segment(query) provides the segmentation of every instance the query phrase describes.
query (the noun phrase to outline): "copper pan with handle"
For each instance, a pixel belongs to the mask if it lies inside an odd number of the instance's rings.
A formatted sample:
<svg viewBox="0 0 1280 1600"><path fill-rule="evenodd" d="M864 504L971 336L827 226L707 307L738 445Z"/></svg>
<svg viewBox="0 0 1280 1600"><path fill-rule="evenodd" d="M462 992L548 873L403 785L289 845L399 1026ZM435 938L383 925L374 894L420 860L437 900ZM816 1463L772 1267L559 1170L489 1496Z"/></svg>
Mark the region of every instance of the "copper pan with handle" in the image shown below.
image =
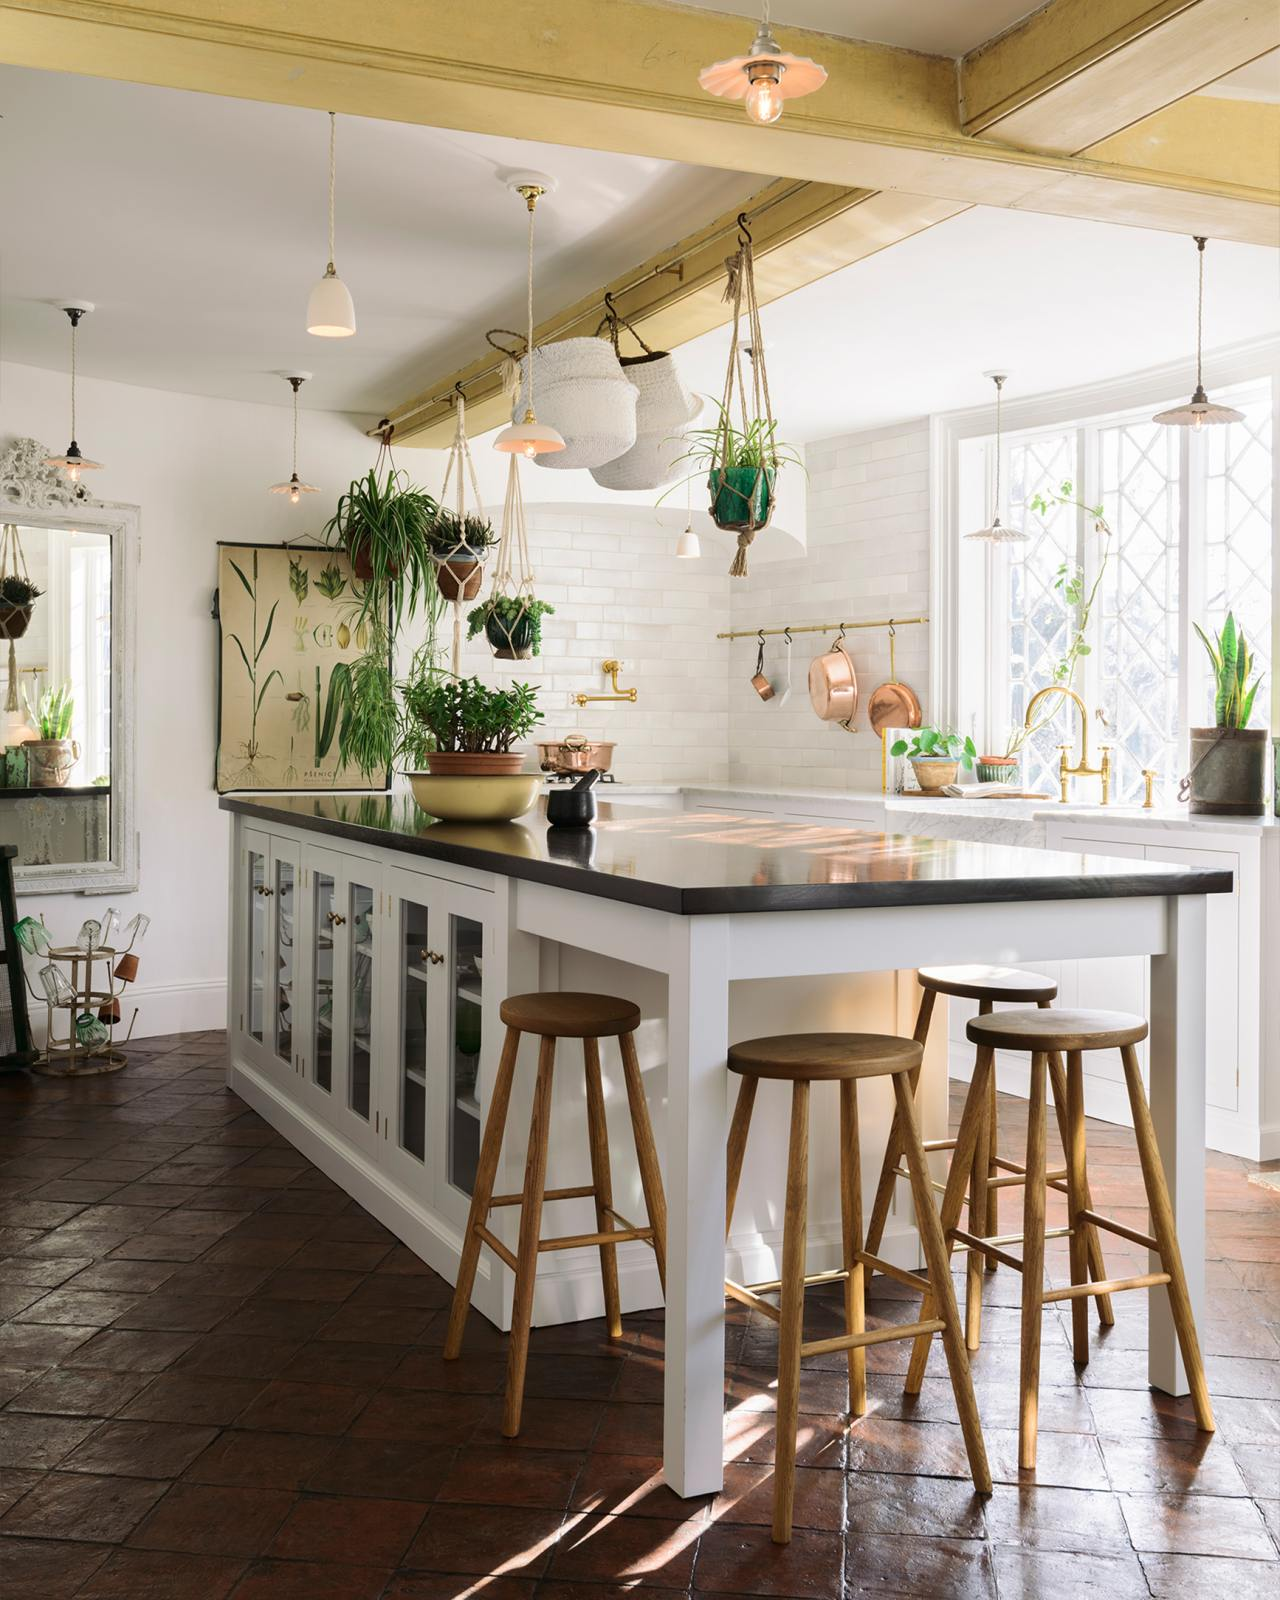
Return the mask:
<svg viewBox="0 0 1280 1600"><path fill-rule="evenodd" d="M920 702L914 690L907 685L897 680L895 654L896 629L891 619L888 626L890 659L890 679L875 687L867 703L868 719L873 730L879 735L891 728L919 728L922 723L922 711Z"/></svg>
<svg viewBox="0 0 1280 1600"><path fill-rule="evenodd" d="M848 730L853 732L852 721L858 707L858 689L856 671L844 643L845 631L842 626L829 651L811 660L808 677L810 700L816 715L823 721L837 721Z"/></svg>

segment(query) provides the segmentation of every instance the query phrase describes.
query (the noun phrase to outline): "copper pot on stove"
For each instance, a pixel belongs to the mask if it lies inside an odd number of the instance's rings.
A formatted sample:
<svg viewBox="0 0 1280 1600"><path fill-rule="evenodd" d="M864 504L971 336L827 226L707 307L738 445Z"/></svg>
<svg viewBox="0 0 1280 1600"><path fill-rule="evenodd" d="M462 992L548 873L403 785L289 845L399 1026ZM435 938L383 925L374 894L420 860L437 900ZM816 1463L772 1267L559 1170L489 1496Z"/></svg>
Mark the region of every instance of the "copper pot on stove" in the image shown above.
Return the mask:
<svg viewBox="0 0 1280 1600"><path fill-rule="evenodd" d="M581 773L594 769L603 774L610 770L615 746L614 741L593 741L580 732L567 734L562 740L537 742L538 759L542 771L550 773Z"/></svg>

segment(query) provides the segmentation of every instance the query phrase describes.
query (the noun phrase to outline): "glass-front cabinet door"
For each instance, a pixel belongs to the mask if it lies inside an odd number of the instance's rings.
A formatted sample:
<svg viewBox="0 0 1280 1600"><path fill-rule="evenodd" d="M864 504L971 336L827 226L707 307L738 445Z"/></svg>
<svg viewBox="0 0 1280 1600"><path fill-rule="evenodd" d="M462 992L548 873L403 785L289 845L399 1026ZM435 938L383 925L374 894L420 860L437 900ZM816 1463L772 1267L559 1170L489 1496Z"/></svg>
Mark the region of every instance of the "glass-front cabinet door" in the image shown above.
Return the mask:
<svg viewBox="0 0 1280 1600"><path fill-rule="evenodd" d="M473 1193L479 1151L480 1129L479 1076L483 1037L483 996L485 941L485 923L452 910L449 916L449 1015L447 1066L450 1110L448 1129L447 1171L449 1184L468 1197Z"/></svg>
<svg viewBox="0 0 1280 1600"><path fill-rule="evenodd" d="M242 868L240 879L239 913L243 935L240 944L242 970L238 975L241 988L240 1026L243 1033L261 1045L265 1042L267 1009L266 987L267 977L267 941L269 914L267 893L270 865L270 839L246 829L243 835Z"/></svg>
<svg viewBox="0 0 1280 1600"><path fill-rule="evenodd" d="M298 900L299 858L297 847L275 840L272 845L271 868L271 968L273 991L271 1014L272 1045L276 1064L292 1072L295 1064L295 1013L297 1001L296 909Z"/></svg>
<svg viewBox="0 0 1280 1600"><path fill-rule="evenodd" d="M244 831L238 885L238 942L239 1027L260 1064L278 1080L294 1072L297 968L295 944L295 920L299 880L299 852L296 844L248 829Z"/></svg>

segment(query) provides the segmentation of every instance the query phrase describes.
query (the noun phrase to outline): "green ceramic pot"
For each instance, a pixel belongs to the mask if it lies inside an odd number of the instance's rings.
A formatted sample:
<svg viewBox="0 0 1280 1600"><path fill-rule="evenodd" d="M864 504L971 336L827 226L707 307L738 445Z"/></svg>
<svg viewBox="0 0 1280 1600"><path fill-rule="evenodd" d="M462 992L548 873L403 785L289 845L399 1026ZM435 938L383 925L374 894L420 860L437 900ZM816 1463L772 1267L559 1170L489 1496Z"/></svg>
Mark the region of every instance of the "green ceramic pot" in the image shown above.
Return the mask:
<svg viewBox="0 0 1280 1600"><path fill-rule="evenodd" d="M975 773L978 781L984 783L1000 783L1015 787L1020 783L1020 763L1018 757L1003 757L979 756L975 763Z"/></svg>
<svg viewBox="0 0 1280 1600"><path fill-rule="evenodd" d="M707 485L711 498L710 514L716 525L724 530L743 530L764 525L769 515L776 473L774 469L730 468L710 472Z"/></svg>

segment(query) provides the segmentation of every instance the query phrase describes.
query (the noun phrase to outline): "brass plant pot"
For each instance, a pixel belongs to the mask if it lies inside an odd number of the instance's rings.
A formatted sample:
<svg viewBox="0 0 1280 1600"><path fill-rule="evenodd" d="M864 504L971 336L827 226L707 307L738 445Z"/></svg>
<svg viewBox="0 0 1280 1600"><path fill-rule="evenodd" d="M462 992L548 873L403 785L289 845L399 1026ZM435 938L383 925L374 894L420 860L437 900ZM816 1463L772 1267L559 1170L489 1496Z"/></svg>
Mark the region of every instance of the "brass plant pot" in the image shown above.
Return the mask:
<svg viewBox="0 0 1280 1600"><path fill-rule="evenodd" d="M25 741L24 748L27 753L30 787L65 787L81 751L75 740L34 740Z"/></svg>
<svg viewBox="0 0 1280 1600"><path fill-rule="evenodd" d="M1261 816L1265 813L1266 729L1210 727L1190 729L1190 813L1198 815L1235 816Z"/></svg>

